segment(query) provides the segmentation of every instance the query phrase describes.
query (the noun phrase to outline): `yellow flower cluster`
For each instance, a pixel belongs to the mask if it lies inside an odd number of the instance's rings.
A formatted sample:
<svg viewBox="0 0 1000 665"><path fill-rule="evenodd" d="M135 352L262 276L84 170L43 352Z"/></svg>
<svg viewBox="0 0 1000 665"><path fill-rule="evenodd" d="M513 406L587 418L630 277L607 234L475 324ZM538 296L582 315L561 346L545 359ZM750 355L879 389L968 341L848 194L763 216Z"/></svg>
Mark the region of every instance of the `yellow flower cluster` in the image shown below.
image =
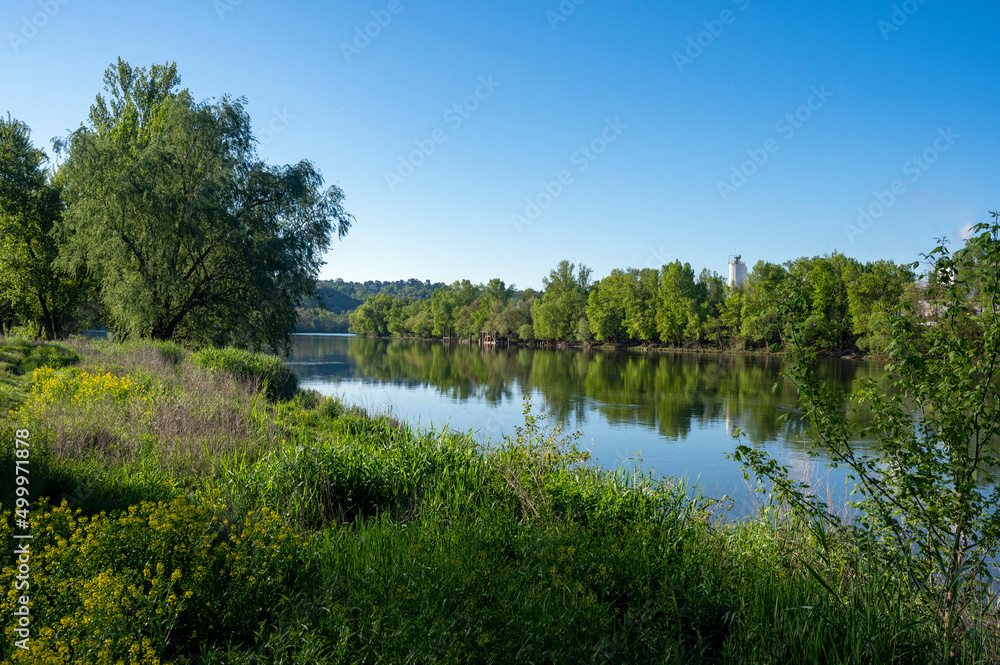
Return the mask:
<svg viewBox="0 0 1000 665"><path fill-rule="evenodd" d="M86 404L101 401L125 402L131 399L150 397L150 389L148 385L138 382L130 376L119 376L109 372L90 373L73 368L57 370L47 367L41 367L33 371L32 380L31 399L46 404L58 401L68 401L75 404Z"/></svg>
<svg viewBox="0 0 1000 665"><path fill-rule="evenodd" d="M13 663L143 663L160 665L168 645L181 648L196 641L196 631L220 631L276 604L286 578L293 572L304 542L276 513L268 510L253 511L235 527L217 516L225 508L180 498L170 502L145 502L122 512L87 517L67 506L32 511L31 607L35 626L30 653L19 649L8 653ZM17 600L13 584L16 567L7 564L0 569L0 583L6 591L0 598L0 629L9 644L13 643L12 611ZM0 521L0 542L9 542L10 528L6 520Z"/></svg>
<svg viewBox="0 0 1000 665"><path fill-rule="evenodd" d="M62 441L77 445L80 441L115 440L119 437L135 437L134 427L146 423L154 410L154 402L163 391L146 380L102 371L88 372L75 368L53 369L49 367L41 367L33 371L28 398L17 411L11 412L11 420L22 423L42 436L57 432Z"/></svg>

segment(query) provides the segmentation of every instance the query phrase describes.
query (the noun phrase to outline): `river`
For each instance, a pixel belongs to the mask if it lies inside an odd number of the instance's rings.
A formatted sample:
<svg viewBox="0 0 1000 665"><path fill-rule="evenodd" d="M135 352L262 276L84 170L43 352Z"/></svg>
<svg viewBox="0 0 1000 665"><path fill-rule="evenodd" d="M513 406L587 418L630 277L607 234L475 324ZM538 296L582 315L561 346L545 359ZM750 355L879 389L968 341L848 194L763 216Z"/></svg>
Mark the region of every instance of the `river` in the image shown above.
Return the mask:
<svg viewBox="0 0 1000 665"><path fill-rule="evenodd" d="M837 505L845 502L845 475L826 469L827 457L809 457L806 426L798 416L796 389L781 377L782 360L775 356L560 349L492 348L416 340L374 339L346 335L296 334L290 363L304 386L374 411L389 414L418 426L470 431L481 440L497 441L523 423L522 399L529 395L536 410L571 431L581 431L580 446L590 450L593 461L607 468L641 466L642 471L694 480L706 495L733 497L732 516L752 513L756 502L738 464L724 457L738 444L731 434L735 426L744 432L747 441L789 465L795 475L821 487ZM883 365L874 362L830 359L823 361L823 373L838 392L852 390L861 378L879 378ZM863 421L864 412L849 416Z"/></svg>

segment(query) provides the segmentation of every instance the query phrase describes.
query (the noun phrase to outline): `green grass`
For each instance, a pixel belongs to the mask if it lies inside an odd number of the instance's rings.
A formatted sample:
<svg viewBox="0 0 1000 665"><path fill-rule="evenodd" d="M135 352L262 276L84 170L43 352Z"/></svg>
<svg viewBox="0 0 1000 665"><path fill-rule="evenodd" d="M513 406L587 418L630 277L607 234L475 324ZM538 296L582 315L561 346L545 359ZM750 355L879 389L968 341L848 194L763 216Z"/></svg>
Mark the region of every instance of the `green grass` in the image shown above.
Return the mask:
<svg viewBox="0 0 1000 665"><path fill-rule="evenodd" d="M59 662L326 663L582 663L605 662L668 663L928 663L927 633L906 587L893 571L871 570L861 545L818 531L773 508L745 524L720 521L720 505L680 482L586 466L570 441L529 412L517 436L486 446L451 431L422 431L310 392L277 390L271 360L232 351L191 354L159 345L72 340L64 347L9 340L0 350L10 390L20 394L6 427L31 430L33 566L37 651L27 654L0 640L3 662ZM14 507L13 450L4 444L1 497L8 516ZM989 662L988 642L969 640L965 662ZM0 628L12 639L12 595L5 595ZM8 553L0 582L10 590L14 570ZM0 545L13 552L10 520L4 521ZM27 370L33 357L44 360L41 371Z"/></svg>
<svg viewBox="0 0 1000 665"><path fill-rule="evenodd" d="M297 378L289 367L277 357L243 350L228 348L222 349L206 348L192 354L191 360L194 364L210 369L227 372L239 378L257 381L271 399L288 399L294 396L298 386Z"/></svg>

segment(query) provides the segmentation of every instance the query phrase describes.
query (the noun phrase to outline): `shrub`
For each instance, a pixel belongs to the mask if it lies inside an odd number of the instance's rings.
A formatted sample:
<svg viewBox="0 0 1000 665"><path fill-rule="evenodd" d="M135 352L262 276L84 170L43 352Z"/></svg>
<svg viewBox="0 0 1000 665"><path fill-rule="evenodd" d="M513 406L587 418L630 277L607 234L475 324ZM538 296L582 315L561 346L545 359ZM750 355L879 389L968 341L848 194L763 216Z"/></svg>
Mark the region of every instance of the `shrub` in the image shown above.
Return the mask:
<svg viewBox="0 0 1000 665"><path fill-rule="evenodd" d="M7 554L0 576L6 592L0 602L2 632L7 639L0 642L0 656L14 662L151 663L209 645L217 635L222 640L245 639L280 606L281 595L291 583L301 564L302 540L273 512L260 508L233 525L219 517L225 506L197 503L182 498L166 503L143 503L123 512L86 517L64 505L31 514L31 589L33 628L30 652L13 648L16 562ZM11 532L4 519L0 535L8 553L14 551Z"/></svg>
<svg viewBox="0 0 1000 665"><path fill-rule="evenodd" d="M761 452L741 444L734 455L759 476L769 478L779 496L813 518L854 536L866 554L906 577L933 632L936 660L952 663L982 647L980 627L996 619L990 593L995 587L996 548L1000 542L1000 487L989 488L1000 465L1000 394L997 389L997 374L1000 367L1000 214L993 212L994 223L977 225L963 249L951 253L943 244L926 256L931 262L925 311L893 319L886 371L893 391L885 393L870 379L850 398L856 406L865 405L873 412L872 424L857 431L844 415L844 404L818 375L815 350L800 343L801 331L792 328L789 374L799 388L803 407L815 427L817 444L857 482L859 520L845 525L811 495L808 485L791 480L788 469ZM874 441L871 454L860 451L858 441Z"/></svg>
<svg viewBox="0 0 1000 665"><path fill-rule="evenodd" d="M253 380L258 382L272 400L287 399L292 397L298 389L297 378L288 365L278 357L232 348L217 349L213 348L206 348L193 353L191 359L195 364L209 369L224 371L244 380Z"/></svg>
<svg viewBox="0 0 1000 665"><path fill-rule="evenodd" d="M525 427L516 426L514 436L504 436L502 446L491 454L491 462L504 484L516 494L524 517L537 518L550 516L551 497L546 487L550 475L561 469L571 468L587 461L590 457L589 452L579 450L577 442L582 433L564 434L562 424L557 424L551 428L546 427L544 417L533 413L530 396L525 395L522 408L525 421Z"/></svg>

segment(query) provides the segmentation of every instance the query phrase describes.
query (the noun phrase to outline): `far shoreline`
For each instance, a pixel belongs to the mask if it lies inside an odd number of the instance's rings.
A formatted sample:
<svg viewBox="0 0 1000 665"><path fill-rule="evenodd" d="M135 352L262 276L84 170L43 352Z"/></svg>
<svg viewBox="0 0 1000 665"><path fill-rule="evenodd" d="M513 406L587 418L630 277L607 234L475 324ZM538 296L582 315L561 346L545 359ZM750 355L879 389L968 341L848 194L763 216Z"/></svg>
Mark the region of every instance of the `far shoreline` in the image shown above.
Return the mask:
<svg viewBox="0 0 1000 665"><path fill-rule="evenodd" d="M356 337L368 339L433 342L449 345L454 344L498 349L521 348L586 351L620 351L648 353L669 353L702 354L725 356L753 356L782 358L788 353L784 350L776 351L757 349L749 349L705 347L700 348L653 345L648 346L610 343L515 341L508 343L499 343L483 344L476 340L461 337L455 341L439 338L365 335L347 332L297 332L291 334L298 336L311 335L349 337ZM841 351L819 353L819 357L859 361L885 361L887 356L878 354L866 355Z"/></svg>

